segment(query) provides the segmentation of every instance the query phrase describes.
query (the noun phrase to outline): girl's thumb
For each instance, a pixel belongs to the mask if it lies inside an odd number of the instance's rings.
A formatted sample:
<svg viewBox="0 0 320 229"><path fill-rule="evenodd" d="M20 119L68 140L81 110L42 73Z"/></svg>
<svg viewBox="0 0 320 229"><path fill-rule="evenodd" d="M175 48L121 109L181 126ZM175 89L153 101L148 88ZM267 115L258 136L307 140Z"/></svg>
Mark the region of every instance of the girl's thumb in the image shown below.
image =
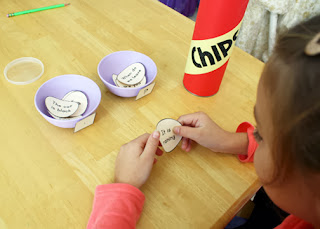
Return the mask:
<svg viewBox="0 0 320 229"><path fill-rule="evenodd" d="M177 126L173 128L173 132L178 135L183 137L191 139L195 141L196 141L199 135L199 129L197 128L186 126Z"/></svg>
<svg viewBox="0 0 320 229"><path fill-rule="evenodd" d="M159 143L160 133L158 131L154 131L149 137L147 141L146 145L144 149L142 157L149 158L153 160L154 157L156 153L157 147L158 149Z"/></svg>

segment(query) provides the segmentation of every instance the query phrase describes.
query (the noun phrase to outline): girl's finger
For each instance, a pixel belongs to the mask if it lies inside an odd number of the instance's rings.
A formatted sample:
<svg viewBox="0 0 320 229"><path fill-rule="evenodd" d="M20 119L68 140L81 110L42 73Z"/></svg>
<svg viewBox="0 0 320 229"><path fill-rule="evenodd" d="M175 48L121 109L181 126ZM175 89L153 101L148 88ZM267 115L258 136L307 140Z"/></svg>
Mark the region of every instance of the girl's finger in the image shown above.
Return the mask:
<svg viewBox="0 0 320 229"><path fill-rule="evenodd" d="M182 150L186 150L186 149L188 145L188 139L184 137L182 139L182 143L181 148Z"/></svg>
<svg viewBox="0 0 320 229"><path fill-rule="evenodd" d="M163 151L161 149L157 148L156 153L157 156L162 156L163 155Z"/></svg>
<svg viewBox="0 0 320 229"><path fill-rule="evenodd" d="M189 152L191 150L192 146L192 140L190 139L188 139L187 146L185 150L187 152Z"/></svg>

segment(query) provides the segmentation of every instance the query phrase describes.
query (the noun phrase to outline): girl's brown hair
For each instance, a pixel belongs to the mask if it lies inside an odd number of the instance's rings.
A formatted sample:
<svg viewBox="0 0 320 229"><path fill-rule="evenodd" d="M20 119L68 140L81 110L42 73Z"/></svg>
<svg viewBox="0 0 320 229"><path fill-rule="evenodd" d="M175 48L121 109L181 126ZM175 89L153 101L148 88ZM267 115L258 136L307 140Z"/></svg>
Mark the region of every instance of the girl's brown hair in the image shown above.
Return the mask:
<svg viewBox="0 0 320 229"><path fill-rule="evenodd" d="M305 47L320 31L320 15L296 26L278 38L274 51L264 70L262 79L271 102L271 111L273 126L273 140L272 151L275 164L275 176L284 178L294 168L299 168L303 172L307 171L310 172L320 173L320 54L313 56L305 55ZM318 40L316 45L320 45L320 40Z"/></svg>

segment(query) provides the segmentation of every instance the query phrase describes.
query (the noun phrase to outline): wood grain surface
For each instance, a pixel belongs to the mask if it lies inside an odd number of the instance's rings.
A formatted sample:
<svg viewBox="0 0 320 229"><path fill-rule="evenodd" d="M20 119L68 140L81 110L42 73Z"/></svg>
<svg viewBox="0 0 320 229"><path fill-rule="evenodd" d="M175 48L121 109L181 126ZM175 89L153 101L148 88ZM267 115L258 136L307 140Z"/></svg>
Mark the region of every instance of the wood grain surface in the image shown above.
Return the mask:
<svg viewBox="0 0 320 229"><path fill-rule="evenodd" d="M61 3L61 1L30 0L20 1L1 0L0 17L0 69L4 69L7 64L17 58L28 56L38 58L44 63L45 69L44 75L38 80L25 86L11 84L2 76L0 82L0 124L1 128L0 143L0 228L69 228L85 228L91 211L95 187L100 184L113 183L114 163L120 146L146 132L152 133L160 119L167 118L177 119L180 115L198 111L207 112L221 127L234 132L240 122L247 121L254 123L253 112L258 79L263 67L263 63L235 47L219 92L215 96L204 98L194 96L185 90L182 83L186 61L194 26L194 22L155 0L134 0L98 1L70 0L71 6L8 18L5 14ZM146 201L142 215L137 225L138 229L167 228L223 228L239 209L260 186L252 164L241 164L235 156L212 152L198 145L194 145L192 151L187 153L178 148L160 158L153 170L150 178L142 189L146 196ZM37 111L34 104L34 97L37 90L45 81L62 74L79 74L90 78L98 84L103 94L94 125L75 133L70 129L64 129L56 127L47 122ZM144 53L154 60L158 69L155 88L151 94L137 101L132 98L121 98L110 93L100 80L97 73L97 65L104 56L119 50L133 50Z"/></svg>

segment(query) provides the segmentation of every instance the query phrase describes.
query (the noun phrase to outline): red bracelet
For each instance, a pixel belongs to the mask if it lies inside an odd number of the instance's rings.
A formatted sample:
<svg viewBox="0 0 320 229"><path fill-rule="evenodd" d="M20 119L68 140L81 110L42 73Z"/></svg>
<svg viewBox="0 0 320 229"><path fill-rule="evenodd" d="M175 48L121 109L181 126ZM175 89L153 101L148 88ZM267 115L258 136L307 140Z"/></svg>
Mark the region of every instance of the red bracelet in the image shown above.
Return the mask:
<svg viewBox="0 0 320 229"><path fill-rule="evenodd" d="M255 139L253 133L253 132L255 128L254 126L247 122L242 122L238 127L236 131L237 133L246 132L247 132L248 137L249 141L247 152L247 155L238 155L239 160L242 162L253 162L254 155L255 151L258 146L258 144Z"/></svg>

